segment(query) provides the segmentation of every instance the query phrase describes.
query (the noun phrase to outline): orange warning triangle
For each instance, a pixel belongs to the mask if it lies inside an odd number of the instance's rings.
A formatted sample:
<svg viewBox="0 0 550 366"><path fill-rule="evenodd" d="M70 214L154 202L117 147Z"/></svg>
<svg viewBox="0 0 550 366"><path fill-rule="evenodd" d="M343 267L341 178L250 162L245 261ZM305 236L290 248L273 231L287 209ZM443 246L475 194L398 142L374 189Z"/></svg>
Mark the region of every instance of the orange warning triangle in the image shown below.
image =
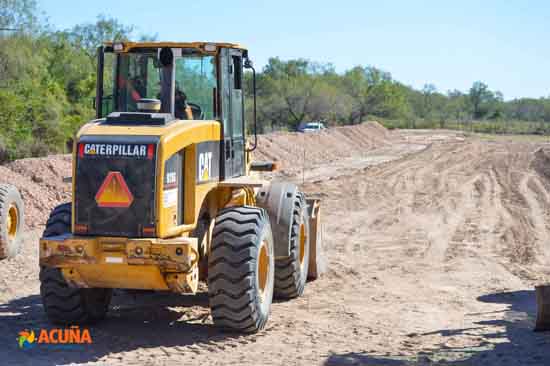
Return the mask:
<svg viewBox="0 0 550 366"><path fill-rule="evenodd" d="M132 204L134 197L130 191L121 173L117 171L110 171L96 194L95 199L99 207L128 207Z"/></svg>

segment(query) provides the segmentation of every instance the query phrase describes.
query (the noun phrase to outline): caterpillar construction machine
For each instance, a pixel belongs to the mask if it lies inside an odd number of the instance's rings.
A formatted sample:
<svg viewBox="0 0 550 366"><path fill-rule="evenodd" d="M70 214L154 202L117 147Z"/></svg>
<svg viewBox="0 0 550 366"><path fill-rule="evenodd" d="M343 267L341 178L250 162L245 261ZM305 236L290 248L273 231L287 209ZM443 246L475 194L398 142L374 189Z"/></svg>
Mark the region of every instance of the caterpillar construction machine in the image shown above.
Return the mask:
<svg viewBox="0 0 550 366"><path fill-rule="evenodd" d="M113 289L140 289L192 294L197 291L199 280L206 280L212 317L215 325L236 331L255 332L266 326L273 296L289 300L302 295L308 277L315 278L320 270L320 208L318 199L307 199L294 184L282 182L269 183L254 177L256 171L272 171L277 164L270 162L252 162L251 155L257 144L255 113L254 118L254 139L246 140L244 119L243 72L246 67L252 69L255 107L255 72L246 49L236 44L199 42L187 43L115 43L106 44L98 49L97 91L94 105L98 118L85 124L75 136L73 153L72 202L60 205L52 211L39 245L41 296L46 314L53 323L72 324L96 322L106 317Z"/></svg>

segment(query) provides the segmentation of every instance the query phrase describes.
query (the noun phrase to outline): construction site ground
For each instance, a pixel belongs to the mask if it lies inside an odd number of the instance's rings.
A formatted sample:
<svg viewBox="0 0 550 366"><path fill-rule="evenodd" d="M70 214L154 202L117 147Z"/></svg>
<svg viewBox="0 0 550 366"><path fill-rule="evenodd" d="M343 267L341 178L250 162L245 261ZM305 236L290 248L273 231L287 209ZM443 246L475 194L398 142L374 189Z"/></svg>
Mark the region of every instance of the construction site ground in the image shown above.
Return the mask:
<svg viewBox="0 0 550 366"><path fill-rule="evenodd" d="M309 283L303 297L287 302L274 301L267 329L257 334L243 335L223 332L213 327L205 285L195 297L163 293L116 291L107 320L90 328L93 344L69 348L42 344L27 350L19 349L16 339L19 331L55 328L46 320L39 293L38 241L51 207L71 199L71 187L61 179L71 175L70 155L20 160L0 167L0 181L17 185L25 200L28 228L20 256L0 262L0 365L109 364L134 365L441 365L550 365L550 333L533 333L536 310L534 285L550 283L550 142L542 137L482 136L442 130L388 131L375 122L307 134L277 133L260 136L257 159L281 161L281 170L265 178L290 180L299 184L306 193L322 198L324 251L329 269L319 280Z"/></svg>

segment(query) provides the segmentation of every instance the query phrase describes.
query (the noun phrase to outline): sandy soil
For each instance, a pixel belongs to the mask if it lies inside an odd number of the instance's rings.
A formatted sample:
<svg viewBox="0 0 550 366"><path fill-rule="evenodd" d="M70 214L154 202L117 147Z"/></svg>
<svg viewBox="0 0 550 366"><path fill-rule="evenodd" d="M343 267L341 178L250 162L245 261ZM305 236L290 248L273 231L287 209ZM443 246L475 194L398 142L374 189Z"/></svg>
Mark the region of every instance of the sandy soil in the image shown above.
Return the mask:
<svg viewBox="0 0 550 366"><path fill-rule="evenodd" d="M533 285L550 282L550 146L543 141L504 139L487 140L448 131L412 131L390 132L362 125L357 127L369 136L368 143L346 142L346 151L333 148L334 158L322 158L323 142L357 135L353 128L314 137L290 134L282 137L266 136L274 147L259 152L258 156L284 161L285 169L273 178L288 178L301 184L306 192L323 197L324 239L330 269L323 278L309 284L303 297L289 302L275 302L267 330L255 335L244 336L220 332L212 326L205 289L196 296L117 293L108 319L91 329L94 345L72 350L39 348L23 351L17 349L15 338L21 329L49 327L42 310L39 294L36 241L40 232L39 227L29 232L22 255L0 263L0 364L131 364L364 365L550 365L550 334L533 333L535 309ZM289 160L288 151L299 151L300 147L310 149L304 161ZM297 140L305 138L320 141L298 145Z"/></svg>

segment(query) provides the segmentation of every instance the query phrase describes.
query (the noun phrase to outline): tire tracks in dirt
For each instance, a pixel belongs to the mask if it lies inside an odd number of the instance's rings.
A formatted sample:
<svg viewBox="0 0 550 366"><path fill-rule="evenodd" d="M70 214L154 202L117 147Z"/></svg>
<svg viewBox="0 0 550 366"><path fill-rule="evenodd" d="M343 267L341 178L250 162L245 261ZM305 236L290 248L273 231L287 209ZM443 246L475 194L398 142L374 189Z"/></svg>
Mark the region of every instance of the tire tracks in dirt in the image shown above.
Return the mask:
<svg viewBox="0 0 550 366"><path fill-rule="evenodd" d="M547 243L550 206L550 173L545 176L546 154L535 152L539 145L531 143L485 141L451 132L403 131L386 144L364 143L373 148L354 159L351 149L335 160L306 175L305 191L322 196L325 248L330 271L319 280L308 284L304 297L288 302L274 302L267 331L254 335L225 334L214 328L209 317L208 300L203 290L196 296L161 295L141 296L134 300L119 296L107 321L93 328L94 347L77 353L48 352L28 353L17 352L14 337L24 327L48 327L38 297L36 231L27 243L22 257L7 261L0 273L9 289L0 297L0 340L6 344L7 355L2 360L16 364L69 364L73 363L108 364L307 364L332 365L329 360L337 355L366 355L355 364L374 364L373 355L396 356L386 364L404 364L421 356L443 354L449 364L516 365L524 362L540 366L550 358L548 344L539 336L531 336L529 320L522 309L505 303L523 295L533 284L550 280ZM311 142L328 141L335 149L340 140L319 135L307 137ZM297 171L286 174L301 184L302 175ZM277 146L280 156L294 152ZM289 136L295 142L305 137ZM512 316L521 320L515 323L508 319ZM427 148L415 150L421 144Z"/></svg>

